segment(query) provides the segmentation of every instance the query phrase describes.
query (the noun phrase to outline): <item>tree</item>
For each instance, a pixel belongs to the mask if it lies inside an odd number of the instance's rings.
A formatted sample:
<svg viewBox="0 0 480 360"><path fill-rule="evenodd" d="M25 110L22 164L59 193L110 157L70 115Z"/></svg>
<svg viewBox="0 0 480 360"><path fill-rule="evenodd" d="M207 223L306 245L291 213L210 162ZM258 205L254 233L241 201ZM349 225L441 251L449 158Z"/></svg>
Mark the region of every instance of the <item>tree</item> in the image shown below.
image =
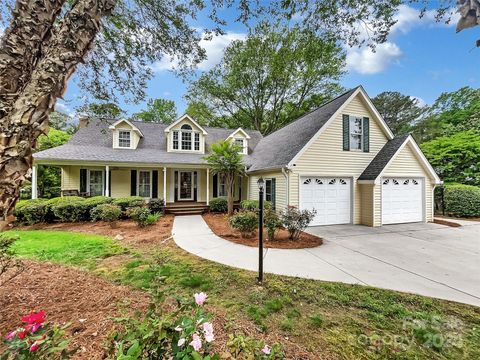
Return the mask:
<svg viewBox="0 0 480 360"><path fill-rule="evenodd" d="M239 176L245 175L245 166L242 155L240 154L241 149L231 141L221 140L211 145L211 153L204 158L211 167L212 173L224 178L227 190L228 216L233 215L234 195L235 179Z"/></svg>
<svg viewBox="0 0 480 360"><path fill-rule="evenodd" d="M460 132L450 136L442 136L428 142L421 144L421 148L425 155L441 178L446 182L456 182L460 183L480 186L480 134L473 130Z"/></svg>
<svg viewBox="0 0 480 360"><path fill-rule="evenodd" d="M79 108L78 107L78 112L87 117L87 118L110 119L117 119L121 116L125 114L125 112L120 106L115 103L111 102L94 102L85 104Z"/></svg>
<svg viewBox="0 0 480 360"><path fill-rule="evenodd" d="M169 124L173 122L177 118L177 114L175 102L171 100L164 99L158 98L160 99L150 99L147 104L147 110L142 111L137 113L133 115L133 118L142 121L147 122L151 122Z"/></svg>
<svg viewBox="0 0 480 360"><path fill-rule="evenodd" d="M0 228L6 225L2 221L12 212L19 195L19 188L31 171L32 154L39 136L48 130L48 115L53 111L57 99L63 95L68 81L78 68L78 84L82 89L101 101L112 101L118 96L132 96L134 100L143 99L146 83L152 74L151 64L167 55L174 58L178 71L191 69L205 58L205 52L199 44L201 38L210 38L213 32L218 33L225 22L219 16L219 9L237 6L238 20L248 23L253 16L277 16L289 20L296 14L304 19L300 23L316 32L336 33L338 40L359 43L365 40L355 24L368 18L372 35L366 41L383 43L393 23L392 18L401 1L372 0L321 2L311 0L271 2L220 0L213 1L121 0L15 0L15 7L10 0L0 2L1 21L9 21L0 43ZM199 16L209 19L212 26L201 33L193 26Z"/></svg>
<svg viewBox="0 0 480 360"><path fill-rule="evenodd" d="M409 132L416 121L420 120L423 114L427 111L428 107L420 105L419 100L411 96L405 95L398 92L389 91L378 94L371 100L395 135L402 135Z"/></svg>
<svg viewBox="0 0 480 360"><path fill-rule="evenodd" d="M221 63L202 75L191 84L187 97L191 101L202 102L215 111L215 116L220 117L227 115L232 119L235 127L243 127L255 129L267 134L281 127L318 104L315 100L320 92L327 98L339 90L338 81L343 71L345 55L333 37L320 37L308 30L303 30L296 26L291 29L281 28L275 30L266 23L262 23L251 32L247 39L235 41L226 49Z"/></svg>
<svg viewBox="0 0 480 360"><path fill-rule="evenodd" d="M208 107L208 105L203 102L199 101L195 101L188 103L187 108L185 112L190 116L196 120L200 125L205 126L218 126L214 122L215 116L213 110Z"/></svg>
<svg viewBox="0 0 480 360"><path fill-rule="evenodd" d="M68 115L62 112L57 111L53 111L49 116L49 125L51 129L54 129L64 131L70 134L73 134L77 129L75 125L74 127L73 120L69 115Z"/></svg>

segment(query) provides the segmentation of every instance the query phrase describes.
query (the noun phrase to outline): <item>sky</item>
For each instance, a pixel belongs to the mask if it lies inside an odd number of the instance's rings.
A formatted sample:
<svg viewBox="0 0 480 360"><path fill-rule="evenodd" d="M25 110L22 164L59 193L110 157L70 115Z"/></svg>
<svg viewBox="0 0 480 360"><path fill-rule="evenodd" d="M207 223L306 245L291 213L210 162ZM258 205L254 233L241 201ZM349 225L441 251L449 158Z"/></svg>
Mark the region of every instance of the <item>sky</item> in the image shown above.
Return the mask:
<svg viewBox="0 0 480 360"><path fill-rule="evenodd" d="M455 30L456 19L449 25L435 22L433 12L429 12L420 20L418 10L403 4L396 15L397 22L393 28L386 43L378 45L375 52L367 48L345 48L347 55L347 73L341 80L341 85L348 89L362 84L371 98L384 91L396 91L418 98L422 103L431 104L443 92L456 90L463 86L480 87L480 48L475 48L475 42L480 36L480 27L465 30L457 34ZM175 101L179 115L185 111L186 105L183 97L188 86L170 71L171 66L169 59L165 58L160 62L151 65L156 75L148 82L147 98L165 98ZM246 28L238 23L232 22L225 28L226 34L215 37L212 41L201 41L209 58L199 65L198 73L209 69L221 60L224 48L233 40L246 38ZM57 104L57 109L73 115L75 106L79 104L80 92L74 82L70 81L66 95ZM121 107L131 114L145 108L147 100L139 104L130 104L120 103Z"/></svg>

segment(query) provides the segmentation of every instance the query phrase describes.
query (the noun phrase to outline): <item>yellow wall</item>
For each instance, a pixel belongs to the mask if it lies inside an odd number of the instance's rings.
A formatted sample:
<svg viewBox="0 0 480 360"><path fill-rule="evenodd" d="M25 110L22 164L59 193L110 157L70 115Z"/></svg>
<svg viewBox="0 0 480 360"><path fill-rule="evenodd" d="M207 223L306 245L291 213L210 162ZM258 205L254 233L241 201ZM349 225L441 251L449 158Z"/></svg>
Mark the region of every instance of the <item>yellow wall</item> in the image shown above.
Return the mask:
<svg viewBox="0 0 480 360"><path fill-rule="evenodd" d="M261 175L264 179L275 178L276 180L276 209L279 210L286 208L287 205L286 200L287 196L286 187L286 180L284 174L280 171L276 172L266 172L258 173L249 176L249 193L248 198L251 200L258 200L258 187L257 182Z"/></svg>
<svg viewBox="0 0 480 360"><path fill-rule="evenodd" d="M132 147L130 148L136 149L140 140L140 136L139 135L136 131L132 131L134 129L128 123L123 121L124 122L120 122L112 132L113 140L113 148L125 149L123 148L119 148L118 145L118 131L121 130L131 130L132 137L131 139L132 143L131 142Z"/></svg>
<svg viewBox="0 0 480 360"><path fill-rule="evenodd" d="M171 152L192 153L205 153L205 138L201 130L192 121L187 118L185 118L169 130L171 131L166 134L167 138L167 151ZM184 150L173 150L173 130L180 130L184 124L188 124L192 127L193 131L200 133L200 150L198 151L192 150L188 151ZM192 149L193 147L194 139L194 135L192 133ZM181 141L179 133L179 149L181 146Z"/></svg>
<svg viewBox="0 0 480 360"><path fill-rule="evenodd" d="M347 104L343 110L300 157L293 168L290 177L290 205L299 206L299 182L300 176L330 176L349 177L353 178L353 193L354 211L353 222L357 224L361 223L361 194L359 185L357 179L375 156L387 142L387 137L381 128L374 115L369 111L362 98L358 95ZM370 117L369 128L370 152L352 151L343 151L343 125L342 114L365 117Z"/></svg>
<svg viewBox="0 0 480 360"><path fill-rule="evenodd" d="M364 225L370 226L374 226L374 191L375 185L371 184L362 184L358 186L360 197L360 223Z"/></svg>

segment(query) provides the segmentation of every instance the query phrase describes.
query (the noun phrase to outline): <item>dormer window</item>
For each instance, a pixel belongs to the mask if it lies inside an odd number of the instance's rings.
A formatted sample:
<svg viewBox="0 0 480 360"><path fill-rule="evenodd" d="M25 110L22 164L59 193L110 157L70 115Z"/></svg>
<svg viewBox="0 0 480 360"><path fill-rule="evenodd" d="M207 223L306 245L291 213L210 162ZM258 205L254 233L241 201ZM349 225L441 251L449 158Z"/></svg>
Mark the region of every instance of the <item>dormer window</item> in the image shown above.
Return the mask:
<svg viewBox="0 0 480 360"><path fill-rule="evenodd" d="M229 135L227 139L231 141L237 146L240 148L239 153L242 154L248 154L248 141L250 137L243 129L239 128L238 129L233 132L233 133Z"/></svg>
<svg viewBox="0 0 480 360"><path fill-rule="evenodd" d="M121 148L131 148L131 131L125 130L119 130L118 135L118 147Z"/></svg>
<svg viewBox="0 0 480 360"><path fill-rule="evenodd" d="M193 119L187 115L184 115L176 121L168 126L164 131L167 135L167 151L189 152L204 153L205 149L205 138L208 133Z"/></svg>
<svg viewBox="0 0 480 360"><path fill-rule="evenodd" d="M242 138L235 138L234 142L240 149L240 153L245 154L247 154L247 143L246 139Z"/></svg>

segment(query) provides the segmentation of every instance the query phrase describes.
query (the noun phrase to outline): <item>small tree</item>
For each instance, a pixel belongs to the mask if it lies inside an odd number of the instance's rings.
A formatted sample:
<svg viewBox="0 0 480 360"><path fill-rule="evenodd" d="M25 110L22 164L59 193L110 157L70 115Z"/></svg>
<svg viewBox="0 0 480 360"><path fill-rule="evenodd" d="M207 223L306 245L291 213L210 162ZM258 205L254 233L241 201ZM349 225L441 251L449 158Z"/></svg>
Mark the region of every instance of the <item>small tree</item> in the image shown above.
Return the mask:
<svg viewBox="0 0 480 360"><path fill-rule="evenodd" d="M234 189L236 176L241 176L245 174L245 166L242 155L240 154L241 149L231 141L222 140L211 145L211 154L204 158L211 167L213 174L224 177L227 189L228 216L233 215Z"/></svg>

